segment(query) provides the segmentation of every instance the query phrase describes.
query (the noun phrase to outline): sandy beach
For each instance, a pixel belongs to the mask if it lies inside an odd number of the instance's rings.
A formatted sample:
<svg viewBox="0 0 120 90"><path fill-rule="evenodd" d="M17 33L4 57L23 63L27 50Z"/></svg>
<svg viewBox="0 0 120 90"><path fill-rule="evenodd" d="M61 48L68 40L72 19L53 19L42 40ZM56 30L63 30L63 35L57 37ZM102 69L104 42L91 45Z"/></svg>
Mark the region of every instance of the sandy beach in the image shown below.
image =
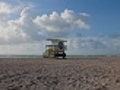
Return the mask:
<svg viewBox="0 0 120 90"><path fill-rule="evenodd" d="M0 90L120 90L120 57L116 57L118 56L114 57L105 57L91 58L71 59L64 59L66 60L58 59L49 59L31 58L8 58L0 59Z"/></svg>

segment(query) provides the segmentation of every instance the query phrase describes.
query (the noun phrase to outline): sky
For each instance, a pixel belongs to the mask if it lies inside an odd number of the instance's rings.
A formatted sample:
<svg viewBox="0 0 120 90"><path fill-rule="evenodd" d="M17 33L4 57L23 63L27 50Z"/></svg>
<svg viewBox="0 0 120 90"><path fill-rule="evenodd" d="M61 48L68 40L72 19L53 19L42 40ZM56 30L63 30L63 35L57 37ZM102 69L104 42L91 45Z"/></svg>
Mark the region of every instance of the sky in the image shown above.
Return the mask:
<svg viewBox="0 0 120 90"><path fill-rule="evenodd" d="M68 47L67 54L72 55L120 55L120 10L119 12L120 6L120 0L0 0L0 54L9 54L14 55L12 54L27 55L42 55L45 49L45 45L50 43L45 40L48 38L62 38L68 40L67 45Z"/></svg>

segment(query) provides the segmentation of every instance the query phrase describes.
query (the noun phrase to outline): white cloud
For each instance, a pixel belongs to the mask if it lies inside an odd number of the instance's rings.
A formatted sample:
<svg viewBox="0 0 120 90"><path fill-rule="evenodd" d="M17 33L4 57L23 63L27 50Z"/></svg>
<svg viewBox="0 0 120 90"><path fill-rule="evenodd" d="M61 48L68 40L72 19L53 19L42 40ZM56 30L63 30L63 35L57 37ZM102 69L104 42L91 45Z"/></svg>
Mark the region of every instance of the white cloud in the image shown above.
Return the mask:
<svg viewBox="0 0 120 90"><path fill-rule="evenodd" d="M71 10L66 9L61 13L60 14L55 11L50 14L51 15L44 14L40 16L37 15L35 16L34 17L30 11L32 7L31 6L25 7L21 10L19 6L17 7L16 5L16 7L3 2L2 1L0 8L1 9L0 14L0 44L15 44L35 42L40 42L43 38L54 37L65 37L70 32L68 31L74 30L72 31L79 29L77 30L84 29L88 29L89 27L86 23L86 22L82 20L78 14ZM10 17L15 17L12 15L16 15L20 14L18 15L21 16L15 19L7 18Z"/></svg>
<svg viewBox="0 0 120 90"><path fill-rule="evenodd" d="M0 2L0 28L3 28L1 27L5 28L7 26L6 23L8 19L9 16L8 15L14 12L14 8L13 8L9 5L3 2Z"/></svg>
<svg viewBox="0 0 120 90"><path fill-rule="evenodd" d="M15 8L14 8L8 4L3 2L0 2L0 14L9 14L13 12L14 12Z"/></svg>
<svg viewBox="0 0 120 90"><path fill-rule="evenodd" d="M45 14L41 16L37 16L34 20L35 23L39 25L40 28L46 30L46 31L55 32L69 32L70 30L83 29L89 29L89 25L85 24L87 23L81 19L79 14L78 14L71 10L65 9L64 12L60 13L60 14L54 11L52 14L48 15Z"/></svg>
<svg viewBox="0 0 120 90"><path fill-rule="evenodd" d="M5 16L6 20L7 21L2 22L4 21L1 20L2 25L1 23L0 28L1 29L0 32L0 39L1 39L0 43L3 44L16 44L25 43L32 42L32 38L35 38L31 36L34 35L36 33L37 33L34 27L35 27L32 22L32 18L29 14L29 12L26 12L31 8L27 7L26 7L21 11L20 16L18 19L12 20L7 20L7 16L6 18ZM6 26L8 27L3 27Z"/></svg>
<svg viewBox="0 0 120 90"><path fill-rule="evenodd" d="M10 45L0 45L0 54L11 55L15 55L13 54L18 55L16 54L21 55L42 55L43 52L42 52L44 49L44 43L42 42L40 43L32 43L24 44Z"/></svg>
<svg viewBox="0 0 120 90"><path fill-rule="evenodd" d="M32 51L32 53L36 53L42 52L38 50L42 50L40 49L44 47L40 45L42 41L42 39L50 37L65 37L68 33L69 35L69 31L79 29L79 30L84 29L89 29L89 25L86 24L87 22L83 20L79 14L80 13L75 13L74 11L66 9L63 12L59 13L55 11L50 14L44 14L40 16L39 15L33 16L30 10L32 10L30 6L20 8L19 6L13 6L9 4L4 2L0 2L0 50L4 52L2 53L18 53L22 52L28 53ZM17 17L15 18L13 17L17 15Z"/></svg>
<svg viewBox="0 0 120 90"><path fill-rule="evenodd" d="M80 15L86 17L90 17L90 15L86 13L80 13Z"/></svg>
<svg viewBox="0 0 120 90"><path fill-rule="evenodd" d="M109 46L107 46L108 44L106 42L105 38L97 37L98 36L93 37L87 36L89 37L85 36L87 37L79 37L81 38L78 37L72 38L70 41L71 44L72 42L71 47L78 49L82 48L93 49L101 49L102 48L103 49Z"/></svg>
<svg viewBox="0 0 120 90"><path fill-rule="evenodd" d="M120 36L118 37L113 38L115 37L108 37L102 36L104 37L98 36L84 36L82 37L75 37L68 40L68 44L70 48L69 48L70 50L68 51L73 51L75 55L76 54L89 54L87 55L91 54L95 55L93 54L103 54L101 55L108 54L116 54L120 53L120 48L119 50L120 46L120 40L119 42Z"/></svg>

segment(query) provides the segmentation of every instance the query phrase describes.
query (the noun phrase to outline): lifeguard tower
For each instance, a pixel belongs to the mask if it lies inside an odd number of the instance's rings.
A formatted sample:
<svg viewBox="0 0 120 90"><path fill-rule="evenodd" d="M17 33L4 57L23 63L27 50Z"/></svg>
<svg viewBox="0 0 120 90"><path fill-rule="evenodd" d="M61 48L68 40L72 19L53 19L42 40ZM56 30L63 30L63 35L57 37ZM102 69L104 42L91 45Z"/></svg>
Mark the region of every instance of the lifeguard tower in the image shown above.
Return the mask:
<svg viewBox="0 0 120 90"><path fill-rule="evenodd" d="M51 44L50 45L46 45L45 48L46 49L44 53L43 52L43 57L46 58L59 58L60 57L65 58L66 57L66 53L65 52L67 49L66 42L68 41L61 39L55 39L51 38L53 39L47 39L47 41L51 41Z"/></svg>

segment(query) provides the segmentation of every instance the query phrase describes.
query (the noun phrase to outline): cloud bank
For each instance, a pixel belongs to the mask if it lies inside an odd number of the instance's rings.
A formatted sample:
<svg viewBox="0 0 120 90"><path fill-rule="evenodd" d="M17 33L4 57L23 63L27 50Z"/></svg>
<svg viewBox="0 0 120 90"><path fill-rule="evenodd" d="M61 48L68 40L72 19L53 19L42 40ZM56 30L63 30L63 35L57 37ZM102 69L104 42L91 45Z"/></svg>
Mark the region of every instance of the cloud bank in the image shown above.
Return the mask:
<svg viewBox="0 0 120 90"><path fill-rule="evenodd" d="M78 51L74 54L89 55L93 55L91 54L95 55L99 54L100 55L107 55L105 54L110 55L119 55L120 49L119 50L120 46L120 43L119 38L120 40L120 35L116 37L108 36L102 36L102 37L98 35L99 36L89 36L75 37L70 39L68 43L69 43L69 46L73 52L76 51ZM73 54L75 53L70 53Z"/></svg>
<svg viewBox="0 0 120 90"><path fill-rule="evenodd" d="M107 37L93 36L95 37L89 36L80 36L82 37L74 36L73 38L72 33L73 33L79 30L86 30L90 29L90 25L88 24L88 20L91 15L81 12L77 12L77 13L72 10L66 9L61 12L55 11L54 11L49 14L41 14L43 15L35 14L31 13L32 10L34 10L34 6L30 5L26 5L22 7L16 5L16 6L10 4L5 2L0 2L0 53L21 53L34 54L38 53L42 54L42 52L44 48L44 44L46 44L45 39L48 38L58 37L59 38L65 38L69 41L68 42L69 51L76 52L78 54L90 54L92 50L93 54L98 53L116 53L120 52L120 50L117 48L120 48L120 44L119 39L120 41L120 35L117 36L119 37L111 37L105 38ZM19 2L21 1L19 0L18 0Z"/></svg>
<svg viewBox="0 0 120 90"><path fill-rule="evenodd" d="M14 44L27 43L40 42L42 39L47 38L51 36L52 37L60 37L67 36L70 30L71 31L85 29L89 29L90 27L85 20L82 19L81 16L85 17L89 17L84 14L80 15L79 13L75 13L74 11L66 9L63 12L59 13L55 11L54 11L50 14L49 15L45 14L41 15L35 15L33 16L31 12L30 14L30 11L32 8L28 6L29 7L25 7L22 9L18 8L17 6L15 7L4 2L1 2L0 5L0 40L0 44ZM16 16L17 18L13 19L11 19L15 17L15 14L16 15L20 15L18 16L20 17Z"/></svg>
<svg viewBox="0 0 120 90"><path fill-rule="evenodd" d="M53 13L49 15L45 14L41 16L37 16L34 21L37 25L44 30L52 32L65 32L65 31L69 32L69 30L84 29L89 29L89 25L87 25L85 21L82 20L81 15L78 14L71 10L65 9L62 13L58 14L58 13L54 11L55 12L51 12Z"/></svg>

